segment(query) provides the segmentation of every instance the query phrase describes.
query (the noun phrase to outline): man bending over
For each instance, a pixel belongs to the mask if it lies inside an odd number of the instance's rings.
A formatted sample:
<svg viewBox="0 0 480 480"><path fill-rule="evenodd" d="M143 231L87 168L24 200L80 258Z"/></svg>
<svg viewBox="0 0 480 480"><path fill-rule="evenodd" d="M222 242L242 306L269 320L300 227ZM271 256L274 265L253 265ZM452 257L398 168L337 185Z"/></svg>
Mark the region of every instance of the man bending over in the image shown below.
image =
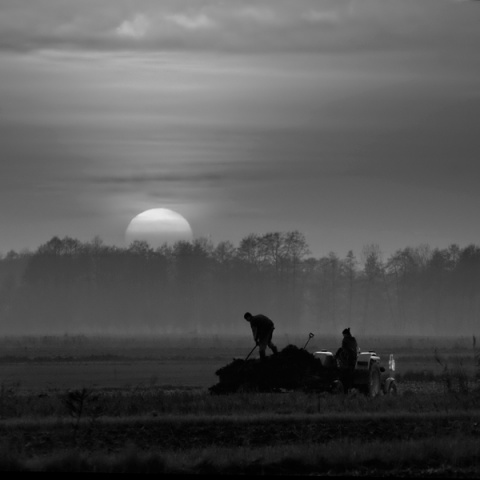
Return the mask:
<svg viewBox="0 0 480 480"><path fill-rule="evenodd" d="M267 346L272 350L273 354L277 354L279 349L272 343L272 339L274 327L274 322L266 316L262 314L253 315L249 312L244 313L244 319L250 323L254 339L256 343L259 347L260 357L261 360L265 360L266 356L266 348Z"/></svg>

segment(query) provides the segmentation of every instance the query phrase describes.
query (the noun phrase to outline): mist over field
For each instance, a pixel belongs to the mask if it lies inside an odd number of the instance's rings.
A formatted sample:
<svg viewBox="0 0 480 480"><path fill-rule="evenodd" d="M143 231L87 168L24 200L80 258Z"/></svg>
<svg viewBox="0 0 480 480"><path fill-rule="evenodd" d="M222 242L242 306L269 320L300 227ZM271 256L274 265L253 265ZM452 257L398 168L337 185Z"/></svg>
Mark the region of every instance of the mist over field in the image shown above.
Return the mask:
<svg viewBox="0 0 480 480"><path fill-rule="evenodd" d="M422 246L405 248L385 259L378 245L366 245L359 259L350 251L342 258L335 251L320 259L311 256L307 240L300 231L246 235L237 246L228 241L215 244L203 237L190 242L182 241L153 250L146 242L135 241L127 249L105 245L99 237L84 243L71 237L53 238L33 251L9 252L0 257L0 335L93 334L186 334L190 336L250 334L249 326L242 317L245 312L262 313L272 318L276 326L275 335L339 335L343 328L350 327L354 336L389 335L471 336L478 333L480 306L480 247L451 245L443 249Z"/></svg>

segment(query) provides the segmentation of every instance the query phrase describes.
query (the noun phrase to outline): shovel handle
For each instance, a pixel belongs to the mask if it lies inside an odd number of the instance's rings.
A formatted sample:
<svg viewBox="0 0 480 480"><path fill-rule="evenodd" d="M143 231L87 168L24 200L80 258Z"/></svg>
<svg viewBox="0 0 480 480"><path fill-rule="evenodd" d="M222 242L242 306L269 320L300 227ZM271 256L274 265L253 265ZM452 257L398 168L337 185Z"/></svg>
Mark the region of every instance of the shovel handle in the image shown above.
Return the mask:
<svg viewBox="0 0 480 480"><path fill-rule="evenodd" d="M255 349L257 348L258 344L255 344L255 345L245 359L245 361L248 360L248 359Z"/></svg>
<svg viewBox="0 0 480 480"><path fill-rule="evenodd" d="M313 333L309 333L309 337L303 348L304 350L311 339L312 337L313 339L314 335Z"/></svg>

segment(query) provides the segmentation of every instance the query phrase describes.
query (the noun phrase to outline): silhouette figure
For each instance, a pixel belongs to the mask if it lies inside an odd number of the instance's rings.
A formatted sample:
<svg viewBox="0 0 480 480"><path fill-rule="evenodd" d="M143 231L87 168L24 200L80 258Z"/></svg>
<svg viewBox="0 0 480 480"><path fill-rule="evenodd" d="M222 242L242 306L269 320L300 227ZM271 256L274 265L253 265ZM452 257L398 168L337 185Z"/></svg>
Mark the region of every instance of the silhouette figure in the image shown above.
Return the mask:
<svg viewBox="0 0 480 480"><path fill-rule="evenodd" d="M252 315L249 311L244 314L244 319L249 322L252 330L254 340L259 347L260 359L265 361L266 357L266 347L268 346L272 350L273 354L277 354L278 350L272 341L273 331L275 327L273 321L263 314Z"/></svg>

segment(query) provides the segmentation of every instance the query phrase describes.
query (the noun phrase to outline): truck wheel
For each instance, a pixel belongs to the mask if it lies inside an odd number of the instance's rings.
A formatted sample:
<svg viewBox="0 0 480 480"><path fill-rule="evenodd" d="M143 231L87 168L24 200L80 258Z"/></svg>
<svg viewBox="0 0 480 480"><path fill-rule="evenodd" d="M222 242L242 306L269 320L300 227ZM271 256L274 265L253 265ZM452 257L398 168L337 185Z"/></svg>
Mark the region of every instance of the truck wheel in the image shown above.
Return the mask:
<svg viewBox="0 0 480 480"><path fill-rule="evenodd" d="M386 393L388 394L386 395L396 395L397 393L397 388L396 383L392 381L389 385Z"/></svg>
<svg viewBox="0 0 480 480"><path fill-rule="evenodd" d="M375 397L379 395L381 390L380 370L377 364L373 364L369 371L369 375L368 392L367 393L369 397Z"/></svg>

